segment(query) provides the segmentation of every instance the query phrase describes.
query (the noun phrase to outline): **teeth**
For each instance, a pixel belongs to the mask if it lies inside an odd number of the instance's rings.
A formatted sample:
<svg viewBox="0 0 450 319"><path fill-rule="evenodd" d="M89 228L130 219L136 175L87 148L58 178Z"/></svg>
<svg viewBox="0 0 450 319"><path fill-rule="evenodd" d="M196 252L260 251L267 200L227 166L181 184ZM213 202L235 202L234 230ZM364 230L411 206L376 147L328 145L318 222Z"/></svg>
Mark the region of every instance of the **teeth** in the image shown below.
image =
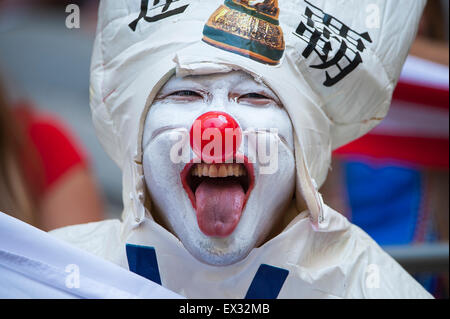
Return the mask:
<svg viewBox="0 0 450 319"><path fill-rule="evenodd" d="M238 177L240 173L240 167L238 166L234 166L233 169L234 176Z"/></svg>
<svg viewBox="0 0 450 319"><path fill-rule="evenodd" d="M226 167L224 166L226 165L220 165L219 171L218 172L218 176L221 177L227 177L228 175L228 171Z"/></svg>
<svg viewBox="0 0 450 319"><path fill-rule="evenodd" d="M209 176L209 169L208 165L196 165L198 166L200 171L201 171L201 174L197 176L200 176L198 177L205 176Z"/></svg>
<svg viewBox="0 0 450 319"><path fill-rule="evenodd" d="M218 177L218 170L217 165L211 165L209 171L209 176L215 178L213 177Z"/></svg>
<svg viewBox="0 0 450 319"><path fill-rule="evenodd" d="M244 166L240 164L197 164L191 169L191 174L194 176L202 177L202 176L215 178L221 177L236 176L234 177L246 176L247 174L246 170Z"/></svg>

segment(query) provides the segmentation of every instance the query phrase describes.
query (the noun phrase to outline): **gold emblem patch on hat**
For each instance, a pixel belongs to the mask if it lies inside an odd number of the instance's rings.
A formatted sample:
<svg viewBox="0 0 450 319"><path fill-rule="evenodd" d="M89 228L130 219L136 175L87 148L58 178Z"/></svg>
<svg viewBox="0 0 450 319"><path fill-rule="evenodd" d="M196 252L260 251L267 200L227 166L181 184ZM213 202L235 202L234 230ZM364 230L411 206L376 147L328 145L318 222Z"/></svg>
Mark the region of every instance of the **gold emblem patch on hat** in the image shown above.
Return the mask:
<svg viewBox="0 0 450 319"><path fill-rule="evenodd" d="M225 0L224 4L219 7L212 15L207 22L203 31L203 41L211 45L252 59L265 64L274 65L279 64L285 49L285 44L282 30L279 24L279 9L277 0Z"/></svg>

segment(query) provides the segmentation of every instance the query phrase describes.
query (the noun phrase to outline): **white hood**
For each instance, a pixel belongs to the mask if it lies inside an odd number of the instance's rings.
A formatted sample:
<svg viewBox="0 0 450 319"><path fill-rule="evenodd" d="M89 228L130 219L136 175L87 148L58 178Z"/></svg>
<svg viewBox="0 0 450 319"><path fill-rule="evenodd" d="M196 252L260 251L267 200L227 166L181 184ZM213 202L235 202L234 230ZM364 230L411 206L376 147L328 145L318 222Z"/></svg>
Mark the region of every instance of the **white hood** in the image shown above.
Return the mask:
<svg viewBox="0 0 450 319"><path fill-rule="evenodd" d="M91 107L97 135L108 153L122 169L124 210L121 234L114 233L105 226L98 226L96 235L80 226L58 230L55 234L127 267L125 244L152 246L156 248L163 286L189 297L244 297L258 268L264 263L288 271L289 275L278 297L429 297L427 293L365 234L323 203L318 189L325 180L330 164L332 150L365 134L379 123L386 116L401 69L416 33L418 22L425 4L425 0L350 0L346 1L292 0L279 1L279 24L283 32L285 51L277 65L264 64L241 55L212 46L202 41L205 24L218 7L224 4L223 0L182 0L157 4L147 0L101 0L91 71ZM208 266L194 259L174 236L154 222L148 209L142 163L142 145L143 127L148 109L159 90L172 75L206 74L244 70L263 82L277 94L288 113L294 128L297 181L296 194L297 206L290 209L297 216L282 233L262 246L254 249L247 258L237 264L225 267ZM380 289L368 289L364 279L373 263L381 271ZM119 248L107 247L108 238L119 237L123 246ZM301 214L299 209L304 199L309 209Z"/></svg>

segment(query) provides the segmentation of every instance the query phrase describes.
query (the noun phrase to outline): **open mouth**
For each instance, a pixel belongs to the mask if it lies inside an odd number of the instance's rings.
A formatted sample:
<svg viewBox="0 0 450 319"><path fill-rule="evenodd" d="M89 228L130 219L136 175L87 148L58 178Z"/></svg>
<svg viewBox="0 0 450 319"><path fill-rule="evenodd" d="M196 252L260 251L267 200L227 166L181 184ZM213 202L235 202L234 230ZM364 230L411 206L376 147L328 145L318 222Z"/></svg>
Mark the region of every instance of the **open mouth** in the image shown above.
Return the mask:
<svg viewBox="0 0 450 319"><path fill-rule="evenodd" d="M226 237L230 235L238 225L247 201L254 186L254 176L253 165L244 157L244 164L236 163L213 164L199 163L190 163L186 165L181 174L181 178L183 186L197 214L197 221L200 229L205 235L213 237Z"/></svg>

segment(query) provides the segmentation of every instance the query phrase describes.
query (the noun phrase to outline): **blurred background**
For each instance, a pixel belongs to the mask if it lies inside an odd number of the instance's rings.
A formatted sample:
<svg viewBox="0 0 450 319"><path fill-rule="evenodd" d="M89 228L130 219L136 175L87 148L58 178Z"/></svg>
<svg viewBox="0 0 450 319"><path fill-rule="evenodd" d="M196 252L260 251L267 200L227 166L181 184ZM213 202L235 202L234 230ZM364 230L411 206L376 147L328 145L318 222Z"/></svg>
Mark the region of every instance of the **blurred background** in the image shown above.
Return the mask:
<svg viewBox="0 0 450 319"><path fill-rule="evenodd" d="M95 35L98 1L22 1L18 0L8 1L0 0L0 76L11 104L16 105L25 101L38 110L49 111L63 123L85 150L93 173L100 186L100 191L105 200L108 217L118 217L122 211L121 184L121 172L103 150L95 135L89 108L89 74L91 54ZM69 14L64 11L68 4L78 4L80 8L80 29L67 29L66 18Z"/></svg>
<svg viewBox="0 0 450 319"><path fill-rule="evenodd" d="M448 298L449 158L449 49L448 42L449 0L429 0L422 19L418 35L405 66L395 94L389 115L381 124L366 136L336 151L329 177L322 189L325 201L367 232L438 298ZM106 154L96 138L89 109L89 67L95 32L98 0L74 1L0 0L0 83L6 103L14 110L27 110L32 113L26 127L39 152L43 150L54 155L47 161L44 154L45 181L34 194L49 190L51 206L58 207L54 202L67 206L67 194L78 194L94 207L100 212L89 220L120 217L122 209L121 172ZM70 4L77 4L80 9L80 28L66 28L66 6ZM63 180L66 173L81 163L86 179L78 178L79 182ZM38 227L48 230L65 224L78 223L81 220L64 220L57 222L35 223ZM65 147L49 149L37 140L53 141L53 135L46 135L49 130L58 132L53 144ZM67 191L54 191L56 185L67 185ZM53 161L53 157L64 157L63 163Z"/></svg>

